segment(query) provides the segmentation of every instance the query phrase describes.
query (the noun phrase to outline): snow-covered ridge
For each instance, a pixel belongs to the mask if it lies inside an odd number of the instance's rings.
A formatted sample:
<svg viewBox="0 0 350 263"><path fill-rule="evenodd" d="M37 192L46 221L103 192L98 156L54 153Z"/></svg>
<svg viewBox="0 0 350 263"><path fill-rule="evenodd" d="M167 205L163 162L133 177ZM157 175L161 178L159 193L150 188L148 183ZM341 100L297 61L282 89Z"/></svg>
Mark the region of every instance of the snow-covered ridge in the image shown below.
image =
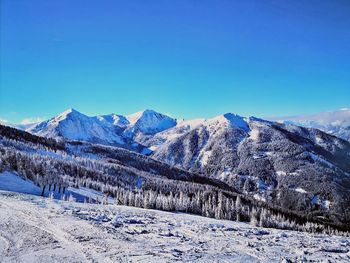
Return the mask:
<svg viewBox="0 0 350 263"><path fill-rule="evenodd" d="M46 121L36 124L16 127L27 131L37 135L48 137L62 137L71 140L79 140L122 147L135 150L139 152L145 152L149 153L156 150L162 145L200 127L213 133L225 127L240 130L245 133L250 133L252 139L256 138L257 130L251 131L251 122L255 126L263 123L268 124L274 122L254 117L243 117L232 113L228 113L207 119L182 120L178 120L161 113L148 109L124 116L120 114L111 113L107 115L91 116L87 116L74 109L69 109ZM350 141L350 109L345 108L338 111L322 113L313 115L284 118L273 118L279 122L284 122L290 124L316 128L331 134Z"/></svg>

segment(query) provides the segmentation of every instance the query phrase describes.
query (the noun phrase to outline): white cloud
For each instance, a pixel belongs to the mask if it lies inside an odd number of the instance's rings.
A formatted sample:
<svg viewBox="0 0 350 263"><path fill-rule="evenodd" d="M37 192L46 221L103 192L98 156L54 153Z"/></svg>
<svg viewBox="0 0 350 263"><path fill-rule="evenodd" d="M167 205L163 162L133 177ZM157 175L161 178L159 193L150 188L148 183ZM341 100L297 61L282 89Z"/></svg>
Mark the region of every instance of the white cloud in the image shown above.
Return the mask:
<svg viewBox="0 0 350 263"><path fill-rule="evenodd" d="M1 118L0 119L0 123L8 123L8 120Z"/></svg>
<svg viewBox="0 0 350 263"><path fill-rule="evenodd" d="M41 117L37 117L35 118L26 118L21 121L20 124L27 125L27 124L31 124L43 121L45 119Z"/></svg>

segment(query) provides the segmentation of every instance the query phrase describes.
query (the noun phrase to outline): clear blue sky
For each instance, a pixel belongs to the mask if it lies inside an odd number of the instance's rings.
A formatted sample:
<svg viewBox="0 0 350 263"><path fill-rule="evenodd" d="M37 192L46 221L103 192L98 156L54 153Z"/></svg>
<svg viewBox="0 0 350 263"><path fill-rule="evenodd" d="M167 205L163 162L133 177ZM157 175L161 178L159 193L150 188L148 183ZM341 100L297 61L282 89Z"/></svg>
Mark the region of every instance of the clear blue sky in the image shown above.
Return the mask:
<svg viewBox="0 0 350 263"><path fill-rule="evenodd" d="M0 118L13 122L18 122L25 118L50 117L70 107L90 115L115 112L125 114L148 108L183 118L210 117L227 112L259 116L293 115L350 107L350 0L271 1L229 0L138 1L96 0L1 0L1 63Z"/></svg>

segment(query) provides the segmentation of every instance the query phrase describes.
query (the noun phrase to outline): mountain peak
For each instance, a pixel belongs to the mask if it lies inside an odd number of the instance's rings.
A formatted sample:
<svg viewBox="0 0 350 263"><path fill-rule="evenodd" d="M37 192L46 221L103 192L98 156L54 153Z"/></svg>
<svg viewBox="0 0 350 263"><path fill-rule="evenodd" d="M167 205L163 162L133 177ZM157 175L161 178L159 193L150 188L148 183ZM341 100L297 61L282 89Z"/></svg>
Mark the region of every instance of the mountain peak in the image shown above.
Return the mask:
<svg viewBox="0 0 350 263"><path fill-rule="evenodd" d="M63 112L60 114L67 114L75 112L79 112L73 108L69 108L67 109Z"/></svg>
<svg viewBox="0 0 350 263"><path fill-rule="evenodd" d="M163 114L151 109L146 109L139 111L135 113L126 116L126 117L130 122L131 124L135 124L139 119L144 118L148 118L152 116L165 117L170 118L170 117L164 114Z"/></svg>
<svg viewBox="0 0 350 263"><path fill-rule="evenodd" d="M162 114L150 109L145 109L147 110L140 111L130 115L126 116L127 119L130 123L132 127L129 132L133 133L138 131L144 134L154 134L161 131L168 129L175 126L177 122L176 120L166 115Z"/></svg>
<svg viewBox="0 0 350 263"><path fill-rule="evenodd" d="M234 127L242 129L246 131L250 130L249 129L249 127L244 117L241 116L233 113L226 113L215 117L211 119L209 119L206 121L210 123L214 122L223 123L232 127Z"/></svg>
<svg viewBox="0 0 350 263"><path fill-rule="evenodd" d="M83 114L72 108L70 108L59 114L47 121L45 122L52 123L58 123L62 121L69 120L82 120L86 121L89 117Z"/></svg>
<svg viewBox="0 0 350 263"><path fill-rule="evenodd" d="M145 109L144 111L143 109L143 114L161 114L151 109Z"/></svg>
<svg viewBox="0 0 350 263"><path fill-rule="evenodd" d="M68 109L56 116L55 119L57 119L61 120L66 118L70 116L84 116L85 118L85 115L72 108L68 108Z"/></svg>
<svg viewBox="0 0 350 263"><path fill-rule="evenodd" d="M231 113L227 113L223 115L229 122L231 125L232 126L240 128L247 131L248 129L249 131L249 127L246 121L245 122L245 118L239 115Z"/></svg>

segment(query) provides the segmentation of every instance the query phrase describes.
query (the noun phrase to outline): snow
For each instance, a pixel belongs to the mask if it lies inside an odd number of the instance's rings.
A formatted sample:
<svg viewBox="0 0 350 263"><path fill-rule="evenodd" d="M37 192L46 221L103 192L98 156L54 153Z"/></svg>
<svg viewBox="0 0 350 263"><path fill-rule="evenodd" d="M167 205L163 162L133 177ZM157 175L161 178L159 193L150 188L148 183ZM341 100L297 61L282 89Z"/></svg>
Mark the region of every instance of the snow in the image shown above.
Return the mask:
<svg viewBox="0 0 350 263"><path fill-rule="evenodd" d="M240 128L246 131L249 131L249 127L247 123L244 118L238 115L230 113L226 113L225 115L224 113L224 117L230 122L231 126Z"/></svg>
<svg viewBox="0 0 350 263"><path fill-rule="evenodd" d="M344 237L315 234L255 227L245 223L211 219L187 214L165 212L121 206L87 204L61 201L21 194L0 191L0 252L2 262L147 262L173 262L177 261L188 262L304 262L308 261L325 262L349 262L350 256L350 239Z"/></svg>
<svg viewBox="0 0 350 263"><path fill-rule="evenodd" d="M187 128L192 129L202 124L205 120L206 119L200 118L197 119L187 120L182 119L184 120L182 120L178 121L177 126L178 127L189 127Z"/></svg>
<svg viewBox="0 0 350 263"><path fill-rule="evenodd" d="M273 185L271 184L267 184L263 181L261 179L257 179L256 181L256 185L257 187L260 191L271 190L273 189Z"/></svg>
<svg viewBox="0 0 350 263"><path fill-rule="evenodd" d="M0 173L0 190L4 190L8 191L28 194L35 195L41 195L42 190L39 186L35 185L32 181L23 179L15 173L6 171L7 172ZM91 199L94 201L99 200L101 201L104 197L102 193L94 190L82 187L78 188L68 187L66 190L64 196L62 193L58 193L58 186L54 192L53 190L53 186L50 192L47 186L44 193L44 196L48 197L51 195L52 198L59 200L63 198L70 198L68 197L74 198L75 201L82 202ZM113 201L110 197L108 200L109 203L113 203Z"/></svg>
<svg viewBox="0 0 350 263"><path fill-rule="evenodd" d="M144 111L141 111L134 113L126 116L126 119L129 121L130 125L135 125L136 122L141 118Z"/></svg>
<svg viewBox="0 0 350 263"><path fill-rule="evenodd" d="M317 205L316 204L321 206L321 207L325 209L329 209L331 204L332 203L328 200L322 198L318 195L314 195L311 201L311 202L313 205Z"/></svg>
<svg viewBox="0 0 350 263"><path fill-rule="evenodd" d="M155 151L163 144L166 142L168 142L177 138L189 131L201 125L206 120L204 119L195 119L191 120L183 120L177 121L177 125L173 127L160 132L154 135L152 139L147 145L148 145L150 150Z"/></svg>
<svg viewBox="0 0 350 263"><path fill-rule="evenodd" d="M141 154L148 155L152 153L153 151L153 149L151 148L144 148L141 153Z"/></svg>
<svg viewBox="0 0 350 263"><path fill-rule="evenodd" d="M280 176L285 176L288 174L286 172L282 171L276 171L276 174Z"/></svg>
<svg viewBox="0 0 350 263"><path fill-rule="evenodd" d="M201 165L203 166L207 165L208 161L210 158L212 154L212 151L205 151L201 153Z"/></svg>
<svg viewBox="0 0 350 263"><path fill-rule="evenodd" d="M176 126L176 120L170 117L156 112L152 110L143 110L145 111L138 112L131 115L126 116L126 117L130 124L129 128L124 132L127 134L133 134L138 131L144 134L154 134L168 129Z"/></svg>
<svg viewBox="0 0 350 263"><path fill-rule="evenodd" d="M26 130L34 134L46 137L63 137L70 140L77 140L97 142L111 144L117 143L118 144L124 144L123 138L115 132L114 126L106 121L102 121L101 118L93 117L89 117L73 109L69 109L55 117L49 120L42 122L37 125Z"/></svg>
<svg viewBox="0 0 350 263"><path fill-rule="evenodd" d="M331 163L324 159L312 153L309 153L311 158L316 162L317 161L322 163L327 166L331 168L335 168L335 166Z"/></svg>
<svg viewBox="0 0 350 263"><path fill-rule="evenodd" d="M267 157L267 156L264 152L260 152L258 153L254 153L253 155L253 159L261 159Z"/></svg>
<svg viewBox="0 0 350 263"><path fill-rule="evenodd" d="M295 191L301 193L307 193L307 191L302 188L296 188Z"/></svg>
<svg viewBox="0 0 350 263"><path fill-rule="evenodd" d="M249 127L247 121L246 123L245 118L235 114L231 113L226 113L226 114L215 117L206 121L206 123L210 124L219 123L224 123L234 128L238 128L243 130L247 132L249 131Z"/></svg>
<svg viewBox="0 0 350 263"><path fill-rule="evenodd" d="M226 181L229 177L235 175L232 173L232 169L227 167L226 167L222 173L218 175L218 179L220 179L222 181Z"/></svg>
<svg viewBox="0 0 350 263"><path fill-rule="evenodd" d="M36 195L40 195L42 190L31 181L29 180L24 180L14 173L8 172L2 172L4 173L0 173L0 190L5 190L23 193Z"/></svg>
<svg viewBox="0 0 350 263"><path fill-rule="evenodd" d="M259 194L255 194L253 195L254 199L255 199L262 202L266 202L266 198L259 195Z"/></svg>
<svg viewBox="0 0 350 263"><path fill-rule="evenodd" d="M113 114L113 113L109 115L105 115L97 116L98 119L102 121L106 121L106 122L122 128L126 128L130 123L127 118L121 115Z"/></svg>
<svg viewBox="0 0 350 263"><path fill-rule="evenodd" d="M328 200L323 200L321 204L323 208L329 209L331 204L332 203Z"/></svg>
<svg viewBox="0 0 350 263"><path fill-rule="evenodd" d="M258 140L259 138L259 130L255 128L256 129L252 129L249 133L249 138L252 140Z"/></svg>

